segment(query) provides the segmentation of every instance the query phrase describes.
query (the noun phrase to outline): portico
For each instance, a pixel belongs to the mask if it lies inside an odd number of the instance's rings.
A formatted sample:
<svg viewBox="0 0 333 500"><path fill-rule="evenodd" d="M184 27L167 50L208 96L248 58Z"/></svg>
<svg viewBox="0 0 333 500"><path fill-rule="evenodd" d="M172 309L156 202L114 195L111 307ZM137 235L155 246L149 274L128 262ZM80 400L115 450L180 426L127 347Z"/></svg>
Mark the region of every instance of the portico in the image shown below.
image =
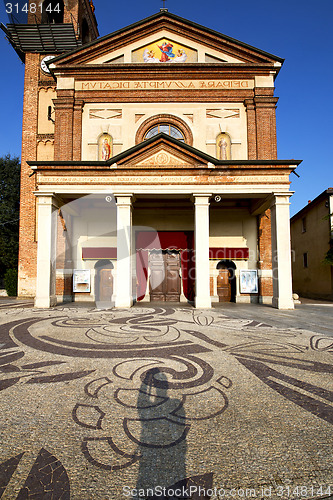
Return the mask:
<svg viewBox="0 0 333 500"><path fill-rule="evenodd" d="M189 300L197 308L210 308L213 301L218 301L217 283L219 274L217 264L227 259L234 263L236 286L235 302L266 301L265 280L273 283L272 306L280 308L292 308L291 274L288 265L288 249L289 239L285 229L289 219L288 175L296 165L286 161L237 162L217 160L204 154L199 160L199 152L192 147L183 147L188 157L188 165L150 165L148 172L142 157L147 157L147 152L159 146L174 156L179 155L179 145L173 150L174 139L159 133L159 135L135 147L135 158L133 149L110 162L60 162L35 162L31 165L36 173L40 191L36 192L38 207L38 263L36 307L47 307L54 304L56 276L70 276L76 268L89 267L89 263L102 258L112 263L112 305L119 308L128 307L139 300ZM256 293L240 293L240 269L258 269L259 289ZM272 213L271 226L272 253L265 254L262 231L258 229L258 217L270 208ZM58 234L57 244L63 247L64 241L59 232L60 217L65 218L67 237L71 234L66 251L69 258L66 265L52 235ZM168 253L178 257L168 266L157 256L153 265L149 255L156 251L161 255ZM73 300L96 300L96 292L93 285L87 294L72 294ZM88 228L82 241L82 227L94 227L99 219L108 222L97 234ZM96 278L92 269L91 282ZM65 170L67 184L63 183ZM129 166L128 155L133 160ZM278 286L273 285L277 276Z"/></svg>

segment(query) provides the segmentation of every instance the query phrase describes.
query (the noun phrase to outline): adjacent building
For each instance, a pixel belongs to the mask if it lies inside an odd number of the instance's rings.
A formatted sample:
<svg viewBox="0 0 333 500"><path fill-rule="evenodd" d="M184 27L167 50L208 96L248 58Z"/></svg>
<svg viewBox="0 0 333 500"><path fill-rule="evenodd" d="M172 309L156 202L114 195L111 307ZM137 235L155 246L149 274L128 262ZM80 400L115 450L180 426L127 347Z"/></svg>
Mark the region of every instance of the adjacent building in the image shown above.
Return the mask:
<svg viewBox="0 0 333 500"><path fill-rule="evenodd" d="M6 25L7 36L25 63L22 160L19 295L35 297L35 307L49 307L63 300L91 300L128 308L136 301L192 301L196 307L211 307L212 302L262 302L284 309L293 309L291 274L289 220L290 174L300 161L277 159L275 80L282 66L283 59L161 9L158 13L99 39L93 5L86 0L74 0L69 3L58 2L62 11L52 14L52 1L43 0L41 16L29 15L27 25Z"/></svg>
<svg viewBox="0 0 333 500"><path fill-rule="evenodd" d="M333 266L327 257L328 253L331 253L331 260L333 255L333 188L328 188L291 218L291 234L292 256L293 282L293 289L299 296L315 299L326 299L333 300Z"/></svg>

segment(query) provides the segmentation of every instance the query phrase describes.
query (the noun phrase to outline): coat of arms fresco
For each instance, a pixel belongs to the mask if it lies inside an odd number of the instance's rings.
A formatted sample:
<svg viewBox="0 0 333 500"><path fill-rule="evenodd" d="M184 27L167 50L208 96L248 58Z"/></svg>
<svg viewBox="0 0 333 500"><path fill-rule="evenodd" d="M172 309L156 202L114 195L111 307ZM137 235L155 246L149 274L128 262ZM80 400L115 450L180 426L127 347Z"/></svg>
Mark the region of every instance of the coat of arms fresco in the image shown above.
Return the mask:
<svg viewBox="0 0 333 500"><path fill-rule="evenodd" d="M197 62L197 51L177 43L168 39L163 38L155 42L146 45L132 52L132 62L161 63L174 63Z"/></svg>

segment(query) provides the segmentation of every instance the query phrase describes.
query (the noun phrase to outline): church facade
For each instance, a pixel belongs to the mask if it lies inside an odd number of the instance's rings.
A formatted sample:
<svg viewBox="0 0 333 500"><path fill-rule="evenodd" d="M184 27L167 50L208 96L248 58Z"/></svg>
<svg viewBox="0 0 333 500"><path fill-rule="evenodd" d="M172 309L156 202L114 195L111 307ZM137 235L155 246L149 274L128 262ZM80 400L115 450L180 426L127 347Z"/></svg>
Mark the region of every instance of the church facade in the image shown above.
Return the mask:
<svg viewBox="0 0 333 500"><path fill-rule="evenodd" d="M213 302L262 302L284 309L293 309L291 273L289 217L290 174L300 161L277 159L274 82L284 61L280 58L170 13L165 9L150 17L98 39L97 26L92 4L85 0L78 0L72 13L63 5L62 17L48 22L49 30L65 29L76 18L75 37L65 50L58 45L45 50L45 42L35 49L20 47L26 66L23 125L19 274L19 296L35 297L35 307L50 307L63 300L94 301L103 306L130 307L135 301L190 302L200 308L210 308ZM8 34L17 50L18 43L9 27Z"/></svg>

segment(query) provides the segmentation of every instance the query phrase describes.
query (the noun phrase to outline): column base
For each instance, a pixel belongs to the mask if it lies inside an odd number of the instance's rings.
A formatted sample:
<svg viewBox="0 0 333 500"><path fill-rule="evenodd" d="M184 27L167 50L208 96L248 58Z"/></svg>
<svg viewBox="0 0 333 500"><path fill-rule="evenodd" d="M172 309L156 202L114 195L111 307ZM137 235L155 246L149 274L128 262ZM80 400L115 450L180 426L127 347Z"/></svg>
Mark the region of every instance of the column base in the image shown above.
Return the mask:
<svg viewBox="0 0 333 500"><path fill-rule="evenodd" d="M292 298L288 299L287 298L283 298L273 297L272 300L272 307L279 309L289 310L293 310L294 308L294 302Z"/></svg>
<svg viewBox="0 0 333 500"><path fill-rule="evenodd" d="M116 299L114 307L117 308L129 308L133 306L133 298L131 297L120 297Z"/></svg>
<svg viewBox="0 0 333 500"><path fill-rule="evenodd" d="M211 298L209 297L195 297L195 308L211 308Z"/></svg>
<svg viewBox="0 0 333 500"><path fill-rule="evenodd" d="M272 306L272 296L259 296L259 303L264 305L268 305Z"/></svg>
<svg viewBox="0 0 333 500"><path fill-rule="evenodd" d="M47 297L35 297L34 306L36 308L48 308L53 307L57 305L57 297L54 295Z"/></svg>
<svg viewBox="0 0 333 500"><path fill-rule="evenodd" d="M56 295L57 303L67 303L74 302L74 298L73 295Z"/></svg>
<svg viewBox="0 0 333 500"><path fill-rule="evenodd" d="M97 301L95 302L97 310L98 309L103 310L107 310L112 309L115 305L115 304L112 300L110 301Z"/></svg>

